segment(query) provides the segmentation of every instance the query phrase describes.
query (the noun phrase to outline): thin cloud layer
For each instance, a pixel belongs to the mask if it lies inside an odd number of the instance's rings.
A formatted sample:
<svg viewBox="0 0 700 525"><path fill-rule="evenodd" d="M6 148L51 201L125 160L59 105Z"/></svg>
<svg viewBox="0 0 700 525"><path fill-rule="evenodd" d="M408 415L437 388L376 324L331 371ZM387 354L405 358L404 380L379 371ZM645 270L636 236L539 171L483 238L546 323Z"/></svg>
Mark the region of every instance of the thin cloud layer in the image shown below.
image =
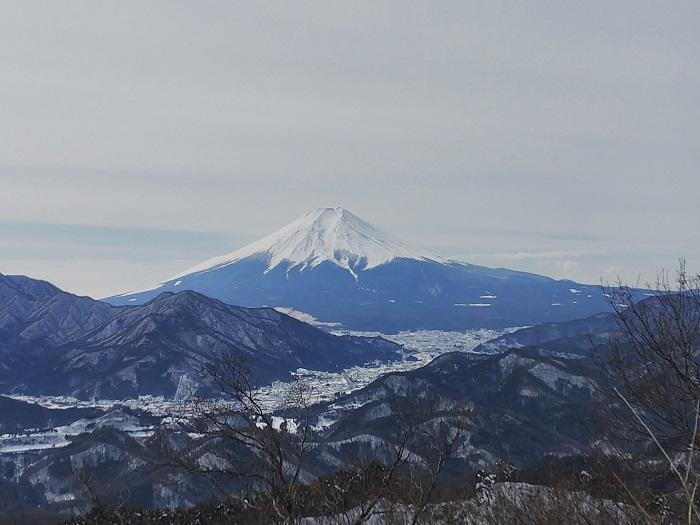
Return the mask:
<svg viewBox="0 0 700 525"><path fill-rule="evenodd" d="M407 5L403 2L234 5L228 2L186 3L101 3L76 1L64 4L21 2L4 8L0 26L0 99L3 103L0 157L0 271L32 273L61 282L76 292L98 295L145 286L160 269L168 276L172 259L194 262L216 254L219 246L195 241L197 232L232 239L225 252L272 231L309 209L328 205L342 205L375 224L438 254L490 254L473 262L502 265L595 283L610 266L631 280L687 257L691 267L700 257L697 166L700 160L700 68L697 64L699 3L686 1L667 6L630 2L569 4L454 2ZM152 272L122 271L110 242L120 243L132 230L153 230ZM37 253L36 243L55 224L106 228L100 243L83 237L80 250L68 246ZM48 230L11 238L2 223L46 223ZM184 232L165 257L158 231ZM75 254L68 278L60 259ZM561 253L562 257L536 257L523 254Z"/></svg>

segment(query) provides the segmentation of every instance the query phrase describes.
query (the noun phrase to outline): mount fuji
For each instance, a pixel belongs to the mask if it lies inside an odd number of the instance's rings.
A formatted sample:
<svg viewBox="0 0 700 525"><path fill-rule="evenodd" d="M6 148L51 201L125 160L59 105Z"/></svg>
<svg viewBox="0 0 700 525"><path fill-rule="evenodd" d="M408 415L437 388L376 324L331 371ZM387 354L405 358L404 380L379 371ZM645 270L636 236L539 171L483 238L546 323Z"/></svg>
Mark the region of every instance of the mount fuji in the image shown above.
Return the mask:
<svg viewBox="0 0 700 525"><path fill-rule="evenodd" d="M270 306L321 325L358 330L394 331L412 329L454 329L519 326L581 318L609 309L601 287L588 285L505 269L494 269L445 259L409 245L383 232L345 209L337 207L313 210L272 234L229 254L211 258L150 288L107 298L107 302L116 305L142 304L166 291L193 290L230 304L252 307Z"/></svg>

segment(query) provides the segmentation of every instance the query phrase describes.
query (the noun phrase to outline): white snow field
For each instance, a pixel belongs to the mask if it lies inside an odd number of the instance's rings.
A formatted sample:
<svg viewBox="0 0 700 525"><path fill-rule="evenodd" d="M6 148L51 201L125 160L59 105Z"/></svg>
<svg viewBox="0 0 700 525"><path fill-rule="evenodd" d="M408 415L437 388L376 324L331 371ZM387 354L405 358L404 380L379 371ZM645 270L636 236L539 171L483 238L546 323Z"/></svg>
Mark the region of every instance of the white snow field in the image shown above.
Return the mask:
<svg viewBox="0 0 700 525"><path fill-rule="evenodd" d="M268 271L285 262L290 263L290 267L300 266L313 268L324 262L331 262L353 274L355 269L362 270L373 268L397 258L406 258L422 260L442 261L439 257L409 246L383 232L341 207L319 208L307 213L274 233L229 254L212 258L173 277L170 280L220 267L253 256L264 256L268 261ZM355 264L361 262L362 266L355 268Z"/></svg>
<svg viewBox="0 0 700 525"><path fill-rule="evenodd" d="M267 272L284 263L290 268L301 267L302 271L307 268L313 268L324 262L330 262L344 269L357 278L356 272L373 268L399 258L426 260L442 263L447 262L440 257L410 246L376 228L342 207L329 208L319 208L307 213L271 234L231 253L211 258L163 281L152 288L124 293L122 297L159 288L165 284L187 276L220 268L248 258L264 258L267 262Z"/></svg>
<svg viewBox="0 0 700 525"><path fill-rule="evenodd" d="M362 367L354 367L338 373L299 369L293 375L307 384L315 402L330 401L340 394L348 393L364 387L382 375L393 372L408 371L425 365L441 354L454 351L471 352L481 343L519 329L510 328L505 330L493 330L481 329L461 331L445 331L429 330L400 332L396 334L384 334L377 332L354 332L338 330L332 332L339 335L380 336L397 343L412 351L412 355L402 361L384 364L379 362ZM146 411L158 417L184 413L185 401L157 396L141 396L135 399L115 400L80 400L66 396L44 396L40 397L13 395L14 399L38 404L47 408L62 409L77 407L91 407L109 409L119 405ZM79 434L89 422L81 420L71 425L49 430L43 429L17 434L0 435L0 454L65 446L70 442L67 436ZM264 407L271 411L284 407L293 382L276 382L258 390L259 398ZM113 418L107 423L135 435L149 435L151 430L135 426L133 422Z"/></svg>

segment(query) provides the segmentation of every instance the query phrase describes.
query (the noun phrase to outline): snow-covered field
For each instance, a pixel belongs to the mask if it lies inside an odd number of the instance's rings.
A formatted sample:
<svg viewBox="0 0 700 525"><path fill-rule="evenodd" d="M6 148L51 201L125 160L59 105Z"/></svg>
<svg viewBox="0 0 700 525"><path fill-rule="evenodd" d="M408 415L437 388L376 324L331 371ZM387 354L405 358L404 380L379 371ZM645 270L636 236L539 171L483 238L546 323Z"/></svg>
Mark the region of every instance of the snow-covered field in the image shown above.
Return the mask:
<svg viewBox="0 0 700 525"><path fill-rule="evenodd" d="M0 434L0 454L7 453L13 453L63 447L70 443L71 437L105 427L117 428L135 437L147 437L152 435L154 428L150 426L142 426L137 418L122 411L114 411L93 419L79 419L69 424L52 428L34 429L27 429L19 433ZM82 402L68 398L40 398L22 397L21 399L30 402L34 402L49 407L60 409L66 409L72 406L88 406ZM109 408L109 405L99 405L103 408ZM91 406L99 406L94 402Z"/></svg>
<svg viewBox="0 0 700 525"><path fill-rule="evenodd" d="M441 354L454 351L471 352L480 344L518 328L513 328L498 331L482 329L461 331L441 331L429 330L384 334L376 332L333 331L337 334L363 336L380 336L395 342L412 351L412 355L401 361L387 364L378 363L348 369L338 373L298 369L294 375L307 386L315 402L330 401L338 395L360 389L384 374L415 369L425 365ZM152 396L141 396L135 399L85 401L65 396L10 396L16 399L55 409L64 409L78 407L93 407L106 410L119 405L142 410L157 416L167 416L173 414L181 414L184 409L183 402ZM0 435L0 453L6 453L66 446L69 442L68 435L80 433L80 426L86 422L78 422L72 426L25 433L21 435ZM258 390L260 402L270 411L285 407L293 382L277 382ZM142 432L143 429L129 428L122 429L131 432ZM113 421L118 426L120 422Z"/></svg>
<svg viewBox="0 0 700 525"><path fill-rule="evenodd" d="M167 400L161 396L155 396L147 395L132 399L112 400L108 399L94 400L80 400L70 396L28 396L22 395L2 394L8 397L18 400L37 404L46 408L57 409L80 408L96 408L107 410L117 406L124 406L128 408L142 410L157 416L163 416L172 413L175 408L179 409L182 405L182 401L177 401Z"/></svg>
<svg viewBox="0 0 700 525"><path fill-rule="evenodd" d="M402 361L387 364L381 363L367 366L350 368L340 373L327 372L298 369L295 376L310 387L315 402L328 401L334 399L337 394L347 393L362 388L384 374L412 370L428 364L431 360L443 353L456 351L469 352L473 350L480 344L489 340L514 331L520 328L510 328L502 330L493 330L481 329L461 331L448 331L428 330L400 332L396 334L385 334L377 332L363 332L336 330L331 332L337 335L380 336L394 342L413 352L412 356ZM291 383L276 382L259 390L262 401L270 410L282 408L290 390Z"/></svg>

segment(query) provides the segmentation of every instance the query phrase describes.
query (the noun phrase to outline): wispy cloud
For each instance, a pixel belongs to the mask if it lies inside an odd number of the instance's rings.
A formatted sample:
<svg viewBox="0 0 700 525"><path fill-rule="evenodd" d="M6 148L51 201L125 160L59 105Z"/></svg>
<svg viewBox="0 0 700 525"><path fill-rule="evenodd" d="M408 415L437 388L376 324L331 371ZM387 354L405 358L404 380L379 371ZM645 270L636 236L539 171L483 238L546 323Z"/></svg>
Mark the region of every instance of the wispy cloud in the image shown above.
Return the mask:
<svg viewBox="0 0 700 525"><path fill-rule="evenodd" d="M534 259L553 259L555 260L576 258L591 255L597 252L585 250L551 250L553 251L529 252L524 251L508 253L509 252L485 253L480 253L468 254L464 256L467 259L499 259L516 261Z"/></svg>
<svg viewBox="0 0 700 525"><path fill-rule="evenodd" d="M492 2L441 1L438 5L390 1L366 10L353 3L320 2L306 9L291 3L202 3L154 1L123 3L81 2L5 3L0 21L0 46L8 51L1 62L0 177L0 270L35 272L60 280L71 271L70 287L88 292L108 286L123 290L143 286L144 270L119 271L130 260L161 266L160 277L168 276L176 258L198 261L240 247L320 205L343 205L383 229L442 255L554 275L578 275L595 282L613 264L632 276L674 264L677 256L700 261L698 218L700 120L695 117L700 67L681 67L698 61L697 2L675 3L673 10L629 0L608 3L604 24L585 3L514 3L507 10ZM94 271L96 288L85 277ZM1 221L36 221L32 225Z"/></svg>
<svg viewBox="0 0 700 525"><path fill-rule="evenodd" d="M22 246L33 250L41 248L47 251L58 246L68 249L72 247L79 248L86 247L92 250L93 256L97 256L103 251L125 250L135 252L166 252L191 253L202 257L228 250L232 250L250 240L250 236L201 231L172 230L77 224L60 224L40 222L22 222L0 221L0 244L17 247Z"/></svg>
<svg viewBox="0 0 700 525"><path fill-rule="evenodd" d="M103 297L137 287L143 287L159 281L164 276L181 270L211 256L231 251L251 240L244 236L204 232L70 224L32 223L0 221L0 273L27 275L48 280L69 291Z"/></svg>

